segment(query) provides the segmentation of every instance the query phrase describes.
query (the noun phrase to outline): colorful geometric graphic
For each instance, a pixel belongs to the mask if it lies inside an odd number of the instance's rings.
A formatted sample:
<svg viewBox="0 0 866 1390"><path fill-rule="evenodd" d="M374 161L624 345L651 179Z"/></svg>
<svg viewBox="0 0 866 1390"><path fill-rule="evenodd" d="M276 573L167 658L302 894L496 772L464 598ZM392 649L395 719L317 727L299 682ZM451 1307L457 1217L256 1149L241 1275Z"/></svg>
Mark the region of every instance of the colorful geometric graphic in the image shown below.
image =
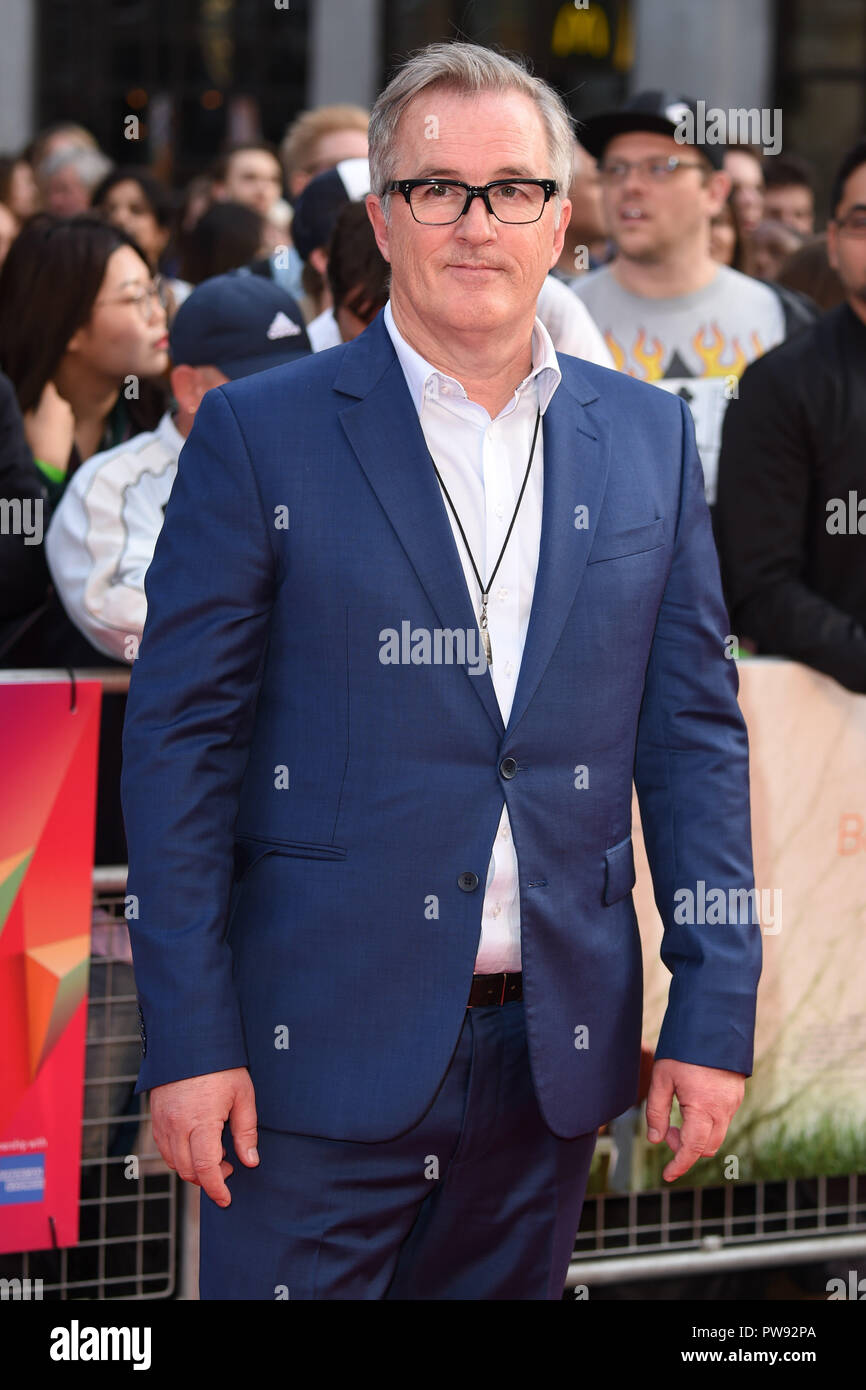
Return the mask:
<svg viewBox="0 0 866 1390"><path fill-rule="evenodd" d="M23 1181L11 1185L0 1208L0 1252L73 1244L78 1238L78 1198L89 960L97 758L101 688L98 682L75 683L74 705L69 681L3 685L0 672L0 765L4 769L0 802L0 1052L2 1071L0 1094L0 1163L8 1159L25 1174L45 1169L41 1196Z"/></svg>

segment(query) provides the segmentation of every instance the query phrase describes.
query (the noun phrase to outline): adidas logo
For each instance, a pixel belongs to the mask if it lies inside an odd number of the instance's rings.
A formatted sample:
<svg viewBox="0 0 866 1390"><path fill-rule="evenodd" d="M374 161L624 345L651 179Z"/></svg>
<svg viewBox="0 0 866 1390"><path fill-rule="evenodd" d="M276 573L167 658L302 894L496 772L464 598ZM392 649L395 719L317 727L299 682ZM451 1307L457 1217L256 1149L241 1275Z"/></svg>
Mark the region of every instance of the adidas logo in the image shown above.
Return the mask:
<svg viewBox="0 0 866 1390"><path fill-rule="evenodd" d="M279 311L275 316L267 331L267 339L272 340L301 334L301 327L287 316L283 311Z"/></svg>

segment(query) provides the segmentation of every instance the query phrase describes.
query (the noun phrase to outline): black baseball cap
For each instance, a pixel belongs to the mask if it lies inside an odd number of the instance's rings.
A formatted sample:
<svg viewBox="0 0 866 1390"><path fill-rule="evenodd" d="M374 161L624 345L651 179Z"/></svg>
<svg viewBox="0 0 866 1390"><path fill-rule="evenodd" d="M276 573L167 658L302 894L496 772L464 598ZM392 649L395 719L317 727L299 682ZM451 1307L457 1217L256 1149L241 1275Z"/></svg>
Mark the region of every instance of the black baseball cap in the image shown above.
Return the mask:
<svg viewBox="0 0 866 1390"><path fill-rule="evenodd" d="M597 159L601 158L609 141L618 135L638 131L647 131L673 136L691 114L693 131L698 132L698 103L692 98L658 90L649 90L637 94L617 111L603 113L587 118L578 131L579 142ZM686 145L690 144L704 154L716 169L722 169L725 150L725 144L691 141L682 141Z"/></svg>
<svg viewBox="0 0 866 1390"><path fill-rule="evenodd" d="M370 190L369 160L360 156L344 160L312 179L296 198L291 228L292 240L301 258L306 261L313 250L327 246L333 232L340 211L347 202L361 200Z"/></svg>
<svg viewBox="0 0 866 1390"><path fill-rule="evenodd" d="M173 365L215 366L232 380L309 355L311 349L300 308L292 296L269 278L242 269L206 279L192 291L177 311L170 329L170 352Z"/></svg>

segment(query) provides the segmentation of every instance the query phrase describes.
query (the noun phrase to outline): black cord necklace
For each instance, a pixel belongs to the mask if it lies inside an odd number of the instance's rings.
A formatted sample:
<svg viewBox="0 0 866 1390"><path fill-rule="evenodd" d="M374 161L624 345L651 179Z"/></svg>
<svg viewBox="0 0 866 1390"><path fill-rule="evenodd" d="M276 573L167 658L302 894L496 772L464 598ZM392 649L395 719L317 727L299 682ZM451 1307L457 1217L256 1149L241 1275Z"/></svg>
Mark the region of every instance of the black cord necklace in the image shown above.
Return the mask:
<svg viewBox="0 0 866 1390"><path fill-rule="evenodd" d="M520 492L510 524L497 561L486 585L484 585L467 540L462 524L443 480L431 455L431 461L438 480L457 524L481 593L481 611L479 620L482 639L488 664L492 666L492 649L488 627L487 607L490 590L503 557L512 532L527 484L533 459L540 420L540 408L538 408L532 442L526 470Z"/></svg>

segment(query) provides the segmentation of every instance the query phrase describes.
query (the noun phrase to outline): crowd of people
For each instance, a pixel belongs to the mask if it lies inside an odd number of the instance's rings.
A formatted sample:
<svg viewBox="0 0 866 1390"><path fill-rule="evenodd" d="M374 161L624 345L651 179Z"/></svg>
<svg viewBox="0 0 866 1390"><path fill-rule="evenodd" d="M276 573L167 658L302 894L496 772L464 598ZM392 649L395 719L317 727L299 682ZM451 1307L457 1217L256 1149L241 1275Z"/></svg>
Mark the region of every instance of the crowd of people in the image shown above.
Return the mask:
<svg viewBox="0 0 866 1390"><path fill-rule="evenodd" d="M25 151L0 158L0 665L6 668L106 667L134 662L147 613L144 583L184 444L203 396L210 387L347 341L361 334L389 300L389 274L363 201L370 190L366 110L337 104L300 114L277 149L262 141L229 148L182 190L170 190L145 166L116 167L83 127L63 122L41 132ZM557 350L624 372L684 398L692 410L731 623L741 651L786 656L809 664L854 691L866 693L866 468L864 464L866 341L866 141L843 153L822 228L813 168L792 152L766 157L752 146L690 145L675 137L685 99L650 90L580 124L568 194L573 208L562 254L543 285L537 308ZM102 735L97 861L123 862L125 846L117 801L122 700L106 701Z"/></svg>

